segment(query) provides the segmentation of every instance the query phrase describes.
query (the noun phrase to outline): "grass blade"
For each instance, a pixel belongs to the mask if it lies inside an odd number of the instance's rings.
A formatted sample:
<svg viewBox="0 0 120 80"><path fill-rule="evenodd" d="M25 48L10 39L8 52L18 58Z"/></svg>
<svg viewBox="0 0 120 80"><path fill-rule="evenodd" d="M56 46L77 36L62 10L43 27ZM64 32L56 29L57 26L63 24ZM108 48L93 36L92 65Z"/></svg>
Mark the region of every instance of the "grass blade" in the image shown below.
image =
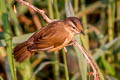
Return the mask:
<svg viewBox="0 0 120 80"><path fill-rule="evenodd" d="M5 39L7 46L8 60L11 72L12 78L14 80L16 80L16 74L14 64L12 53L12 34L10 25L8 19L7 11L5 12L3 12L2 15L2 19L4 27L5 33ZM5 6L5 5L6 4L2 5Z"/></svg>
<svg viewBox="0 0 120 80"><path fill-rule="evenodd" d="M84 57L79 49L79 47L78 49L75 45L74 47L75 51L76 52L78 61L80 73L81 73L82 80L87 80L87 65L86 61ZM66 15L67 17L74 16L75 16L74 13L74 11L71 3L70 0L66 0L65 5ZM80 36L81 35L78 35L74 38L80 43L81 43ZM83 65L80 64L85 64ZM73 54L74 54L74 53L73 52Z"/></svg>

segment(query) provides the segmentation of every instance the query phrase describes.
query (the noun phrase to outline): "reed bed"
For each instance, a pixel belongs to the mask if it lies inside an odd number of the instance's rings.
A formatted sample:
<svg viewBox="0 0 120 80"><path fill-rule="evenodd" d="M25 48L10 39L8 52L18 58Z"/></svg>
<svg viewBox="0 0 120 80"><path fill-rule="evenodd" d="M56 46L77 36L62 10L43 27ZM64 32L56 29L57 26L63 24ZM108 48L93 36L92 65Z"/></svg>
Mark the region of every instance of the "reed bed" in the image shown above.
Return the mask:
<svg viewBox="0 0 120 80"><path fill-rule="evenodd" d="M92 70L90 66L87 62L82 53L80 49L76 46L75 45L66 47L67 49L67 53L63 50L54 52L49 52L51 53L41 51L37 53L28 60L24 61L26 62L20 63L16 62L13 55L13 50L16 45L27 40L32 34L41 28L48 24L39 13L38 13L27 6L23 5L20 3L14 0L0 0L0 80L94 80ZM24 0L32 4L38 8L45 11L45 13L50 19L55 20L53 19L59 20L63 20L67 17L74 16L79 17L85 33L85 35L79 35L75 36L75 38L78 42L80 44L86 49L96 62L99 67L102 76L103 75L104 79L102 78L101 80L119 80L120 78L119 73L120 75L120 19L120 0Z"/></svg>

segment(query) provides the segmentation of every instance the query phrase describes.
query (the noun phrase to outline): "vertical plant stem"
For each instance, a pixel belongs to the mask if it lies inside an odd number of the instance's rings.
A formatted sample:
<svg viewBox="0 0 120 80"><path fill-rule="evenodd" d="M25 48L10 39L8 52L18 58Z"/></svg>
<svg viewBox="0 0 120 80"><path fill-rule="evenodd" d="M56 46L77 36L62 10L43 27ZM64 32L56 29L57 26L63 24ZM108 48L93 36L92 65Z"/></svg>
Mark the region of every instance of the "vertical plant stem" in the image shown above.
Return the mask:
<svg viewBox="0 0 120 80"><path fill-rule="evenodd" d="M3 7L4 1L0 1L0 21L1 19L2 15L1 17L2 12L6 11L6 7L4 5ZM5 57L6 56L6 52L5 47L0 47L0 56ZM3 32L0 34L0 38L3 38L4 40L4 32ZM4 29L0 28L2 31L4 31L2 30Z"/></svg>
<svg viewBox="0 0 120 80"><path fill-rule="evenodd" d="M57 50L55 53L54 51L54 62L55 60L54 69L54 78L55 80L59 80L60 79L59 76L59 54Z"/></svg>
<svg viewBox="0 0 120 80"><path fill-rule="evenodd" d="M54 69L55 71L54 76L55 80L59 80L60 79L59 74L59 54L58 53L60 52L57 51L55 52L54 53L54 58L55 62ZM53 4L55 9L55 17L56 19L60 19L60 15L58 9L57 3L58 1L57 0L53 0Z"/></svg>
<svg viewBox="0 0 120 80"><path fill-rule="evenodd" d="M112 13L113 25L113 29L114 27L115 17L115 13L116 9L115 11L116 7L115 0L112 2ZM113 30L113 36L114 34L114 28Z"/></svg>
<svg viewBox="0 0 120 80"><path fill-rule="evenodd" d="M10 69L12 77L13 80L16 80L16 74L15 70L13 57L12 52L12 33L11 29L8 18L7 10L5 0L0 0L0 9L1 15L0 16L2 19L5 32L5 36L4 34L6 42L7 46L7 48L8 60L10 67Z"/></svg>
<svg viewBox="0 0 120 80"><path fill-rule="evenodd" d="M87 22L87 16L83 16L82 19L83 26L85 34L84 36L82 35L80 35L83 46L88 50L89 50L89 42L88 35ZM86 10L85 5L85 0L81 0L81 9L82 11ZM87 65L87 62L84 58L84 61L85 65L84 63L85 67L84 69L85 69L84 71L84 72L82 73L87 74ZM82 78L82 80L87 80L87 76L85 74ZM78 55L79 55L79 54L78 53ZM86 77L86 78L85 79L85 77Z"/></svg>
<svg viewBox="0 0 120 80"><path fill-rule="evenodd" d="M117 28L119 37L120 35L120 0L118 0L117 3L117 20L118 20L117 24L118 30Z"/></svg>
<svg viewBox="0 0 120 80"><path fill-rule="evenodd" d="M48 6L49 18L54 19L54 17L52 5L52 0L48 0Z"/></svg>
<svg viewBox="0 0 120 80"><path fill-rule="evenodd" d="M6 0L7 2L7 7L9 11L8 12L11 19L14 25L15 34L17 35L17 36L22 34L23 32L22 33L22 28L20 26L19 22L17 18L17 16L14 11L12 7L12 0Z"/></svg>
<svg viewBox="0 0 120 80"><path fill-rule="evenodd" d="M58 4L58 0L54 0L54 4L55 12L55 17L56 19L60 19L60 13L59 12L57 2Z"/></svg>
<svg viewBox="0 0 120 80"><path fill-rule="evenodd" d="M59 80L59 57L58 52L54 52L54 58L55 64L53 70L54 68L54 78L55 80ZM52 19L54 19L53 9L52 4L52 0L48 0L48 7L49 17ZM55 0L54 3L55 10L56 18L59 18L59 15L57 5L57 0Z"/></svg>
<svg viewBox="0 0 120 80"><path fill-rule="evenodd" d="M13 23L14 26L15 35L17 35L17 36L22 35L23 32L22 32L22 29L19 23L19 21L18 22L17 15L14 12L13 8L12 8L12 0L6 0L7 3L7 7L9 11L8 13L9 13L9 15ZM23 80L29 80L31 78L32 75L32 67L31 67L31 64L29 60L28 61L21 64L23 68L24 67L25 69L23 70L21 69L21 66L17 65L18 69L20 73L22 71L22 74L21 73ZM27 74L29 72L29 76L26 77L26 75L25 74ZM28 68L26 69L26 68ZM14 79L13 79L14 80Z"/></svg>
<svg viewBox="0 0 120 80"><path fill-rule="evenodd" d="M4 25L5 34L5 38L7 46L8 60L10 67L11 72L13 80L17 80L16 79L15 71L13 58L12 51L12 34L10 26L8 19L8 15L4 13L3 12L2 18Z"/></svg>
<svg viewBox="0 0 120 80"><path fill-rule="evenodd" d="M114 21L113 14L114 16L113 4L114 4L112 0L112 2L109 0L108 7L108 29L109 41L113 40L114 36Z"/></svg>
<svg viewBox="0 0 120 80"><path fill-rule="evenodd" d="M63 56L64 65L65 71L65 80L71 80L69 78L69 74L67 64L66 53L65 54L64 50L62 50Z"/></svg>
<svg viewBox="0 0 120 80"><path fill-rule="evenodd" d="M78 12L79 6L78 8L79 4L79 0L74 0L74 9L75 13Z"/></svg>
<svg viewBox="0 0 120 80"><path fill-rule="evenodd" d="M19 64L18 69L19 67L19 71L22 76L22 80L31 80L31 75L32 77L33 71L32 66L30 61L28 59L27 61L23 62L25 63ZM35 80L35 75L32 79L33 80Z"/></svg>
<svg viewBox="0 0 120 80"><path fill-rule="evenodd" d="M89 42L88 35L87 22L87 16L83 16L82 19L83 26L85 34L84 37L82 34L81 37L83 46L88 50L89 50ZM84 11L85 9L85 0L81 0L81 10Z"/></svg>

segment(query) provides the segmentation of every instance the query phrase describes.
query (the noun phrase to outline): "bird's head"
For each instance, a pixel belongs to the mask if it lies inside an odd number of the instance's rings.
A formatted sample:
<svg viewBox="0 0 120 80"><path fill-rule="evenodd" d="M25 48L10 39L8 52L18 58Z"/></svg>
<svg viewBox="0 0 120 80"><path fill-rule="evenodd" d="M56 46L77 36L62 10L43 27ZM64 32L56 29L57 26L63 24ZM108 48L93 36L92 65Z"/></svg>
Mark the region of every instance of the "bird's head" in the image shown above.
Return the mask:
<svg viewBox="0 0 120 80"><path fill-rule="evenodd" d="M84 34L82 26L80 22L79 18L75 17L69 17L64 20L64 21L68 26L68 27L72 33L73 32L75 34L81 33Z"/></svg>

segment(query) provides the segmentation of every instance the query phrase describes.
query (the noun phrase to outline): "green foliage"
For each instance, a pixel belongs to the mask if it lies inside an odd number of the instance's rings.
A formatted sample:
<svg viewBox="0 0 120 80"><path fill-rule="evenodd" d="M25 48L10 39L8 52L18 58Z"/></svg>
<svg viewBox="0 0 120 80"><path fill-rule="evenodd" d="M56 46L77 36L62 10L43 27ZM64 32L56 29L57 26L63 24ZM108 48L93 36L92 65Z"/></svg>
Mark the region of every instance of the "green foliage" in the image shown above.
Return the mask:
<svg viewBox="0 0 120 80"><path fill-rule="evenodd" d="M2 71L1 73L0 71L0 80L4 80L6 77L10 80L44 80L42 79L51 80L65 80L63 79L70 80L87 80L89 73L88 75L87 63L84 57L79 49L75 46L73 46L67 47L68 53L63 52L65 51L51 52L50 54L47 52L39 52L39 54L35 54L31 59L26 61L23 63L19 63L15 62L13 55L12 56L14 46L25 41L38 29L35 22L38 22L35 18L36 14L40 22L37 23L41 24L40 28L42 25L47 25L44 20L40 15L35 12L31 13L31 12L27 6L21 5L21 3L16 2L13 0L0 0L0 40L0 53L0 68L4 67ZM40 9L44 10L50 19L59 19L61 20L67 18L65 17L75 16L81 19L81 23L83 27L85 34L85 36L79 35L75 36L75 37L79 43L91 53L96 61L105 79L109 77L111 78L112 77L119 80L120 78L119 73L120 75L120 20L120 0L88 0L35 0L26 0L24 1L29 1ZM16 7L16 14L14 11L14 4ZM91 68L90 71L92 71ZM30 32L32 33L27 33ZM91 79L92 80L92 76Z"/></svg>

